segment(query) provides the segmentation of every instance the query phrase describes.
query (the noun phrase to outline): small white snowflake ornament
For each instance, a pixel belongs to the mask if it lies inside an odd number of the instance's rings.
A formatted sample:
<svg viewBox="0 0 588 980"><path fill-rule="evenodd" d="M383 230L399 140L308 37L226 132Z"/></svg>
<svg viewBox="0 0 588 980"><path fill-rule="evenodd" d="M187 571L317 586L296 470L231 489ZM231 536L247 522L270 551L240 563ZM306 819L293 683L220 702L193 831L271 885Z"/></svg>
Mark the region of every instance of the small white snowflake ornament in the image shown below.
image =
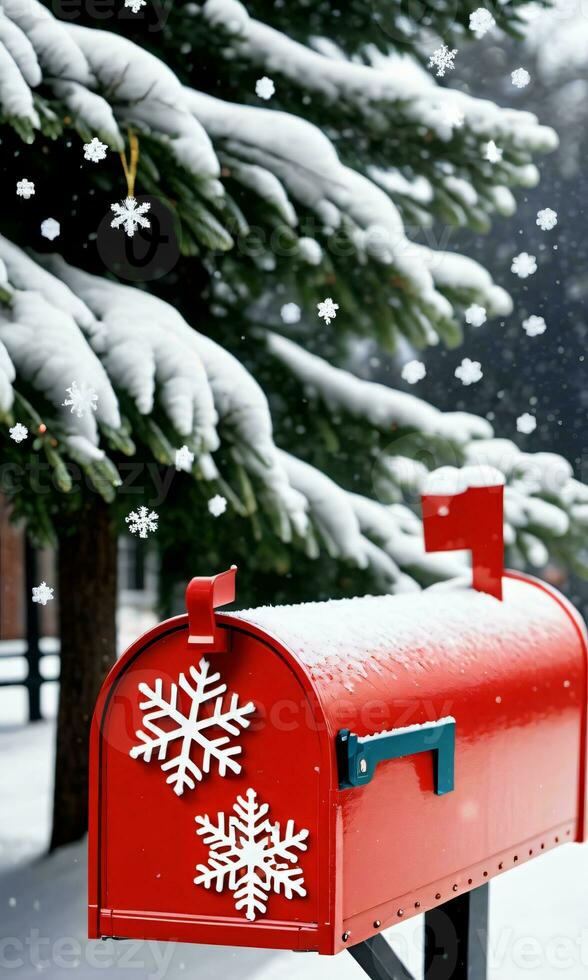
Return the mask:
<svg viewBox="0 0 588 980"><path fill-rule="evenodd" d="M111 204L111 210L114 212L115 216L111 222L111 227L116 228L123 226L125 232L129 237L133 237L137 228L150 228L150 223L149 219L145 217L151 206L149 202L138 203L134 197L128 197L120 203L115 203Z"/></svg>
<svg viewBox="0 0 588 980"><path fill-rule="evenodd" d="M525 279L534 274L537 269L536 257L526 252L522 252L513 258L511 266L511 271L521 279Z"/></svg>
<svg viewBox="0 0 588 980"><path fill-rule="evenodd" d="M22 178L17 182L16 189L17 196L22 197L27 200L31 198L35 193L35 186L33 182L25 178Z"/></svg>
<svg viewBox="0 0 588 980"><path fill-rule="evenodd" d="M409 384L414 385L426 376L426 367L422 362L415 359L408 362L403 366L401 374L402 378Z"/></svg>
<svg viewBox="0 0 588 980"><path fill-rule="evenodd" d="M39 586L32 588L32 601L44 606L54 598L54 588L47 586L47 582L42 581Z"/></svg>
<svg viewBox="0 0 588 980"><path fill-rule="evenodd" d="M108 148L106 144L102 143L96 136L91 141L83 145L84 155L85 159L92 162L99 162L106 157Z"/></svg>
<svg viewBox="0 0 588 980"><path fill-rule="evenodd" d="M325 300L317 304L318 314L319 318L323 319L328 326L332 319L336 318L339 305L333 301L329 296Z"/></svg>
<svg viewBox="0 0 588 980"><path fill-rule="evenodd" d="M125 0L124 6L129 9L134 13L138 13L144 5L146 7L146 0Z"/></svg>
<svg viewBox="0 0 588 980"><path fill-rule="evenodd" d="M289 302L281 307L280 314L283 323L288 324L294 324L299 322L301 317L301 311L299 305L293 302Z"/></svg>
<svg viewBox="0 0 588 980"><path fill-rule="evenodd" d="M250 723L248 716L254 712L255 706L252 701L240 706L238 693L231 694L229 704L225 705L226 684L222 682L220 673L209 673L210 663L203 657L197 667L190 666L188 679L183 672L179 674L178 683L170 682L169 694L164 693L164 680L158 677L151 688L145 681L138 684L138 690L146 699L138 704L143 713L143 729L135 732L140 744L133 746L130 751L131 757L149 763L155 750L163 772L168 774L166 781L180 797L186 787L191 790L211 771L211 766L214 762L221 778L229 771L240 774L241 766L235 759L243 750L240 744L232 742ZM178 689L187 697L188 705L184 708L178 696ZM205 713L200 712L203 705L207 705ZM197 749L198 761L192 756ZM215 729L222 734L214 735Z"/></svg>
<svg viewBox="0 0 588 980"><path fill-rule="evenodd" d="M536 315L532 315L523 321L522 325L528 337L534 337L543 334L547 329L545 320L543 317Z"/></svg>
<svg viewBox="0 0 588 980"><path fill-rule="evenodd" d="M537 212L536 224L544 231L551 231L557 224L557 212L550 208L545 208Z"/></svg>
<svg viewBox="0 0 588 980"><path fill-rule="evenodd" d="M429 60L429 67L435 67L437 77L444 77L447 70L455 70L454 60L459 49L450 50L445 44L443 44L434 51Z"/></svg>
<svg viewBox="0 0 588 980"><path fill-rule="evenodd" d="M190 472L194 461L195 455L185 444L179 449L175 451L175 466L176 470Z"/></svg>
<svg viewBox="0 0 588 980"><path fill-rule="evenodd" d="M60 235L60 224L55 218L46 218L41 224L41 235L51 241L52 241Z"/></svg>
<svg viewBox="0 0 588 980"><path fill-rule="evenodd" d="M468 386L477 383L482 379L483 375L480 362L472 360L468 358L464 358L459 366L455 370L455 376L461 381L464 386Z"/></svg>
<svg viewBox="0 0 588 980"><path fill-rule="evenodd" d="M497 146L494 140L490 140L485 146L484 151L484 158L491 163L496 163L501 161L503 156L503 149Z"/></svg>
<svg viewBox="0 0 588 980"><path fill-rule="evenodd" d="M62 403L64 407L70 407L70 412L80 418L97 409L98 394L94 388L83 383L78 386L77 382L73 381L71 386L66 389L67 398Z"/></svg>
<svg viewBox="0 0 588 980"><path fill-rule="evenodd" d="M268 898L271 893L282 894L290 901L296 896L305 897L304 872L297 864L298 858L296 851L306 851L309 831L305 829L296 831L293 818L288 820L283 833L279 822L272 823L268 817L269 804L258 802L256 792L250 787L244 797L238 796L233 806L234 814L217 813L217 822L213 823L208 815L196 817L197 832L209 848L208 865L197 864L198 875L193 882L210 890L213 885L218 893L227 888L233 895L236 911L245 911L245 917L253 922L257 915L266 914Z"/></svg>
<svg viewBox="0 0 588 980"><path fill-rule="evenodd" d="M21 423L17 423L9 429L10 438L16 443L20 443L26 439L28 435L28 430L26 426Z"/></svg>
<svg viewBox="0 0 588 980"><path fill-rule="evenodd" d="M520 67L513 71L511 75L512 84L516 87L522 89L528 85L531 77L529 72L524 68Z"/></svg>
<svg viewBox="0 0 588 980"><path fill-rule="evenodd" d="M537 422L535 417L529 413L524 413L516 419L517 432L524 434L531 434L537 428Z"/></svg>
<svg viewBox="0 0 588 980"><path fill-rule="evenodd" d="M480 327L487 321L487 310L482 306L477 304L473 304L465 310L465 319L468 324L475 327Z"/></svg>
<svg viewBox="0 0 588 980"><path fill-rule="evenodd" d="M208 509L210 514L215 517L221 516L226 510L227 506L227 502L225 497L219 494L217 494L208 501Z"/></svg>
<svg viewBox="0 0 588 980"><path fill-rule="evenodd" d="M469 28L478 38L482 37L495 26L495 20L491 13L487 9L480 7L471 13L469 19Z"/></svg>
<svg viewBox="0 0 588 980"><path fill-rule="evenodd" d="M137 511L132 511L126 516L125 520L129 527L130 533L137 534L141 539L146 539L149 533L158 530L158 519L159 515L154 511L150 511L146 506L142 505Z"/></svg>
<svg viewBox="0 0 588 980"><path fill-rule="evenodd" d="M275 85L272 79L266 76L259 78L256 82L255 90L258 97L268 101L275 93Z"/></svg>

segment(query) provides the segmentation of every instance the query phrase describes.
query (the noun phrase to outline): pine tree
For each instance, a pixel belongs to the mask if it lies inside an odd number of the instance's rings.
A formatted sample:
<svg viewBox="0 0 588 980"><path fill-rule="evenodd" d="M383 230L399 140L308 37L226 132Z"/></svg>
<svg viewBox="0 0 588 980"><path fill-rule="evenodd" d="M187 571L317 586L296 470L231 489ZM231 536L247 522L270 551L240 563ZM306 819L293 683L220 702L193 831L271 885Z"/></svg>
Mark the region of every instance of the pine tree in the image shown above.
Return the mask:
<svg viewBox="0 0 588 980"><path fill-rule="evenodd" d="M528 113L508 110L437 83L427 62L441 37L450 49L470 39L468 3L424 5L420 23L396 3L348 3L343 10L312 0L302 6L222 0L164 6L151 0L137 12L113 3L110 18L93 19L90 8L54 14L38 0L0 0L0 81L4 195L0 229L0 435L4 458L19 476L2 487L35 542L59 542L62 666L53 844L73 839L85 829L86 731L98 685L115 648L116 538L131 510L153 509L154 477L167 488L156 508L165 600L169 603L176 583L235 561L243 566L239 589L242 602L415 589L464 570L456 556L424 555L416 502L430 469L484 462L500 468L506 475L506 529L511 563L543 563L546 549L581 568L578 528L586 520L588 494L563 458L522 453L511 441L496 439L487 420L463 412L444 413L408 393L354 374L358 340L391 353L400 337L415 347L459 344L465 309L476 303L492 318L509 315L510 297L479 264L446 248L449 226L486 230L493 215L514 213L513 189L537 182L533 155L555 148L557 137ZM180 252L172 270L153 268L151 279L130 285L100 247L129 207L153 225L167 221ZM500 5L496 28L518 33L520 4ZM495 164L485 158L491 139L504 151ZM214 518L214 497L226 500L226 512ZM28 438L16 443L14 425L26 426Z"/></svg>

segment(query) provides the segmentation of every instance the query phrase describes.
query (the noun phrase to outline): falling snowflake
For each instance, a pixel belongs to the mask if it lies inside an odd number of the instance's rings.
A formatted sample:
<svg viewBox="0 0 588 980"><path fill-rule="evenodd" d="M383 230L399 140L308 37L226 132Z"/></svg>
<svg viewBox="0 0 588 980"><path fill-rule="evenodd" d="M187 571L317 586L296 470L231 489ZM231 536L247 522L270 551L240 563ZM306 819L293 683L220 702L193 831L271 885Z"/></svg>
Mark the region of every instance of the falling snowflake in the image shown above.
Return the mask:
<svg viewBox="0 0 588 980"><path fill-rule="evenodd" d="M83 145L84 155L85 159L94 162L99 162L106 158L108 146L103 143L95 136L91 141Z"/></svg>
<svg viewBox="0 0 588 980"><path fill-rule="evenodd" d="M258 97L268 101L275 93L275 85L272 79L266 76L259 78L256 82L255 90Z"/></svg>
<svg viewBox="0 0 588 980"><path fill-rule="evenodd" d="M545 208L537 212L536 224L544 231L552 230L557 224L557 212L550 208Z"/></svg>
<svg viewBox="0 0 588 980"><path fill-rule="evenodd" d="M17 196L20 196L28 200L35 194L35 186L33 182L25 178L24 178L17 181L16 190Z"/></svg>
<svg viewBox="0 0 588 980"><path fill-rule="evenodd" d="M178 471L182 470L190 473L194 460L195 456L185 444L179 449L175 451L175 467Z"/></svg>
<svg viewBox="0 0 588 980"><path fill-rule="evenodd" d="M138 533L139 537L143 539L147 538L149 532L155 532L158 528L158 514L153 511L149 511L147 507L143 505L136 511L132 511L126 516L125 521L129 525L129 529L132 534Z"/></svg>
<svg viewBox="0 0 588 980"><path fill-rule="evenodd" d="M524 434L531 434L537 428L537 422L535 417L529 413L524 413L516 419L517 432Z"/></svg>
<svg viewBox="0 0 588 980"><path fill-rule="evenodd" d="M511 271L512 272L522 279L527 278L535 273L537 269L536 257L526 252L523 252L512 258Z"/></svg>
<svg viewBox="0 0 588 980"><path fill-rule="evenodd" d="M465 120L465 116L463 112L454 105L448 104L447 103L439 107L439 115L441 122L453 129L462 127Z"/></svg>
<svg viewBox="0 0 588 980"><path fill-rule="evenodd" d="M328 297L324 301L317 304L318 314L319 318L323 318L328 326L332 319L336 318L337 312L339 305L334 303L332 299Z"/></svg>
<svg viewBox="0 0 588 980"><path fill-rule="evenodd" d="M209 848L208 865L197 864L196 870L201 873L193 880L208 889L214 885L218 893L226 886L234 895L236 912L243 909L249 922L266 912L268 897L271 893L284 894L289 901L296 895L302 897L306 895L303 870L299 867L288 867L297 863L298 857L294 850L306 851L309 831L305 829L295 832L293 819L288 820L282 838L280 822L272 823L268 818L269 805L265 803L257 803L257 793L249 787L244 798L239 795L233 806L234 815L217 814L217 823L213 823L207 815L194 818L199 826L197 832Z"/></svg>
<svg viewBox="0 0 588 980"><path fill-rule="evenodd" d="M480 362L470 360L469 358L464 358L459 366L455 370L455 376L461 381L464 386L468 386L479 382L483 376Z"/></svg>
<svg viewBox="0 0 588 980"><path fill-rule="evenodd" d="M208 501L208 509L210 514L215 517L219 517L226 511L227 505L226 499L221 494L217 494Z"/></svg>
<svg viewBox="0 0 588 980"><path fill-rule="evenodd" d="M491 13L484 8L480 7L470 14L469 23L470 30L473 31L478 38L482 37L495 26L495 20Z"/></svg>
<svg viewBox="0 0 588 980"><path fill-rule="evenodd" d="M450 50L445 44L443 44L434 51L429 60L429 67L435 67L437 77L443 77L447 70L453 70L455 67L454 60L459 49Z"/></svg>
<svg viewBox="0 0 588 980"><path fill-rule="evenodd" d="M129 237L133 237L138 227L146 228L150 228L150 221L144 215L149 211L151 206L149 202L138 204L137 200L133 197L128 197L119 204L115 203L111 204L111 210L115 213L116 217L111 221L111 228L117 228L123 226L126 233Z"/></svg>
<svg viewBox="0 0 588 980"><path fill-rule="evenodd" d="M64 400L63 406L70 407L70 412L80 418L86 414L97 409L98 394L94 388L83 383L79 387L76 381L73 381L71 386L66 389L66 393L69 397Z"/></svg>
<svg viewBox="0 0 588 980"><path fill-rule="evenodd" d="M534 337L543 334L547 329L545 320L542 316L532 315L524 320L522 325L528 337Z"/></svg>
<svg viewBox="0 0 588 980"><path fill-rule="evenodd" d="M477 304L473 304L465 310L465 319L468 324L475 327L480 327L487 321L487 310L482 306Z"/></svg>
<svg viewBox="0 0 588 980"><path fill-rule="evenodd" d="M28 428L21 423L16 423L13 427L9 428L9 432L11 439L17 443L24 441L28 435Z"/></svg>
<svg viewBox="0 0 588 980"><path fill-rule="evenodd" d="M521 89L525 87L529 84L531 76L526 69L521 67L513 71L511 75L512 84L516 87Z"/></svg>
<svg viewBox="0 0 588 980"><path fill-rule="evenodd" d="M301 317L301 312L300 307L295 303L291 302L283 305L281 308L280 313L282 321L286 324L294 324L299 322Z"/></svg>
<svg viewBox="0 0 588 980"><path fill-rule="evenodd" d="M55 218L46 218L41 224L41 235L51 241L60 235L60 224Z"/></svg>
<svg viewBox="0 0 588 980"><path fill-rule="evenodd" d="M426 375L426 368L424 364L417 360L411 360L403 366L401 374L403 380L412 385L423 379Z"/></svg>
<svg viewBox="0 0 588 980"><path fill-rule="evenodd" d="M146 7L146 0L125 0L124 4L125 8L131 9L133 13L138 13L144 5Z"/></svg>
<svg viewBox="0 0 588 980"><path fill-rule="evenodd" d="M490 140L484 147L484 158L492 163L496 163L502 160L503 154L503 149L497 146L494 140Z"/></svg>
<svg viewBox="0 0 588 980"><path fill-rule="evenodd" d="M34 603L38 603L44 606L54 598L54 588L47 586L46 581L42 581L39 586L32 588L32 600Z"/></svg>
<svg viewBox="0 0 588 980"><path fill-rule="evenodd" d="M224 696L227 690L226 683L219 683L220 673L209 674L210 663L203 657L197 667L189 666L190 681L183 672L179 674L178 683L170 683L169 697L165 695L162 678L157 678L152 687L142 681L137 688L147 699L138 705L144 713L143 720L144 731L139 730L135 734L142 744L131 747L130 756L135 759L141 757L149 764L155 749L158 761L164 760L160 770L168 775L166 781L180 797L186 787L193 790L197 781L202 781L204 775L210 772L212 760L216 760L219 776L224 777L228 769L238 775L242 766L233 758L242 752L240 744L231 744L231 736L239 736L239 728L246 729L250 723L248 717L256 708L251 701L239 707L239 696L233 692L228 707L224 708ZM187 696L189 707L186 712L178 702L178 687ZM203 751L198 765L192 758L192 749L196 746ZM177 753L168 759L168 749L179 740ZM221 729L224 733L215 738L211 737L213 728ZM206 704L212 711L201 715L201 706ZM162 728L157 722L165 719L166 727Z"/></svg>

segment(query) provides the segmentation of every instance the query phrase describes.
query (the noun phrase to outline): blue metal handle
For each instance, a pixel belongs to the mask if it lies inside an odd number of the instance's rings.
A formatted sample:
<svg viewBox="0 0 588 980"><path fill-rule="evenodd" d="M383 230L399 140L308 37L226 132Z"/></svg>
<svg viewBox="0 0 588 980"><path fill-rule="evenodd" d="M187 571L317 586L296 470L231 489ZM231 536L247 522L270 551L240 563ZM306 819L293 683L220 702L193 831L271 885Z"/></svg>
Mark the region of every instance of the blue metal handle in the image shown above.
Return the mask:
<svg viewBox="0 0 588 980"><path fill-rule="evenodd" d="M339 767L339 789L345 789L362 786L370 782L374 775L376 766L379 762L429 751L433 753L435 793L441 795L454 791L455 732L455 720L447 718L429 725L387 732L378 735L361 738L346 729L341 729L337 736L337 751Z"/></svg>

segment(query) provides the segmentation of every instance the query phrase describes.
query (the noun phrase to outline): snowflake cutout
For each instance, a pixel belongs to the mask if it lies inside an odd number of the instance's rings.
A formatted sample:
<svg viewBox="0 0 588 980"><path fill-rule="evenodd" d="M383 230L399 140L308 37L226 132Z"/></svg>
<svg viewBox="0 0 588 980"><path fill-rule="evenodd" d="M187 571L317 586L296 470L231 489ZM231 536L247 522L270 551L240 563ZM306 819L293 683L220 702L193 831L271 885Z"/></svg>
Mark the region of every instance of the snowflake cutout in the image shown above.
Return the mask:
<svg viewBox="0 0 588 980"><path fill-rule="evenodd" d="M55 218L46 218L41 224L41 235L51 241L60 235L60 224Z"/></svg>
<svg viewBox="0 0 588 980"><path fill-rule="evenodd" d="M136 511L132 511L126 516L125 521L129 525L129 529L132 534L138 533L139 537L143 539L147 538L149 532L157 531L158 525L158 514L153 511L149 511L147 507L143 505Z"/></svg>
<svg viewBox="0 0 588 980"><path fill-rule="evenodd" d="M495 26L495 20L491 13L484 8L480 7L471 13L469 19L469 29L473 31L477 38L481 38Z"/></svg>
<svg viewBox="0 0 588 980"><path fill-rule="evenodd" d="M403 380L412 385L423 379L426 375L426 367L422 362L415 359L408 362L403 366L401 373Z"/></svg>
<svg viewBox="0 0 588 980"><path fill-rule="evenodd" d="M434 51L429 60L429 67L435 67L437 77L443 77L447 70L454 70L455 66L454 61L455 57L459 49L450 50L445 44L443 44Z"/></svg>
<svg viewBox="0 0 588 980"><path fill-rule="evenodd" d="M516 419L517 432L524 434L531 434L537 428L537 422L535 417L529 413L524 413Z"/></svg>
<svg viewBox="0 0 588 980"><path fill-rule="evenodd" d="M521 89L525 87L529 84L531 78L530 74L526 69L521 67L513 71L511 75L512 84L516 87Z"/></svg>
<svg viewBox="0 0 588 980"><path fill-rule="evenodd" d="M484 147L484 158L491 163L496 163L501 161L503 156L503 149L497 146L494 140L490 140Z"/></svg>
<svg viewBox="0 0 588 980"><path fill-rule="evenodd" d="M111 228L117 228L123 226L126 233L129 237L133 237L138 227L146 228L150 228L150 221L144 215L149 211L151 206L149 202L138 204L137 200L133 197L128 197L119 204L115 203L111 204L111 210L115 213L116 217L111 221Z"/></svg>
<svg viewBox="0 0 588 980"><path fill-rule="evenodd" d="M17 196L20 196L27 200L35 194L35 186L33 182L25 178L24 178L17 181L16 190Z"/></svg>
<svg viewBox="0 0 588 980"><path fill-rule="evenodd" d="M168 774L166 781L179 797L187 786L190 790L210 772L212 760L216 760L219 774L223 778L229 769L236 774L240 774L241 766L234 757L241 753L241 745L231 743L231 736L238 736L240 728L246 729L251 721L246 717L256 709L252 701L240 707L238 695L233 692L228 707L224 707L224 696L227 690L226 683L217 684L221 677L220 673L209 674L210 663L203 657L197 667L189 666L189 680L183 672L179 674L178 683L171 682L169 696L164 695L162 678L155 679L153 688L143 682L137 686L146 699L138 705L144 713L143 724L145 731L137 730L136 735L142 744L131 747L130 756L135 759L142 757L148 764L155 749L158 753L157 760L164 760L160 770ZM187 696L191 704L187 714L178 703L178 686ZM198 766L192 757L193 745L202 749L202 758ZM180 739L177 753L168 758L168 750ZM211 736L213 727L225 733L215 738ZM158 723L162 718L173 727L162 728ZM205 714L200 713L203 705L213 708Z"/></svg>
<svg viewBox="0 0 588 980"><path fill-rule="evenodd" d="M295 896L305 897L304 872L300 867L289 867L299 861L295 850L306 851L309 831L305 829L295 832L293 819L288 820L282 838L280 822L272 823L268 818L269 804L257 802L257 793L249 787L244 798L239 795L233 806L234 815L217 814L217 823L213 823L207 815L194 818L200 827L196 830L210 850L208 865L197 864L196 870L201 873L193 880L208 889L214 884L218 893L226 887L234 894L236 912L245 909L245 916L250 921L267 911L268 895L283 893L289 901Z"/></svg>
<svg viewBox="0 0 588 980"><path fill-rule="evenodd" d="M475 327L480 327L487 321L487 310L482 306L477 304L473 304L465 310L465 319L468 324Z"/></svg>
<svg viewBox="0 0 588 980"><path fill-rule="evenodd" d="M275 85L272 79L266 76L259 78L256 82L255 90L258 97L264 100L269 100L275 93Z"/></svg>
<svg viewBox="0 0 588 980"><path fill-rule="evenodd" d="M281 307L280 314L283 323L288 324L294 324L299 322L301 317L301 311L299 305L293 302L285 304Z"/></svg>
<svg viewBox="0 0 588 980"><path fill-rule="evenodd" d="M182 470L187 472L191 471L195 456L195 455L185 444L179 449L175 451L175 467L178 471Z"/></svg>
<svg viewBox="0 0 588 980"><path fill-rule="evenodd" d="M39 586L32 588L32 600L34 603L38 603L44 606L54 598L54 588L47 586L47 582L42 581Z"/></svg>
<svg viewBox="0 0 588 980"><path fill-rule="evenodd" d="M470 360L469 358L464 358L459 366L455 370L455 376L461 381L464 386L468 386L479 382L483 376L480 362Z"/></svg>
<svg viewBox="0 0 588 980"><path fill-rule="evenodd" d="M329 296L324 301L317 304L318 314L319 318L323 318L328 326L332 319L336 318L337 312L339 305L335 303Z"/></svg>
<svg viewBox="0 0 588 980"><path fill-rule="evenodd" d="M146 7L146 0L125 0L124 4L125 8L131 9L133 13L138 13L144 5Z"/></svg>
<svg viewBox="0 0 588 980"><path fill-rule="evenodd" d="M28 428L21 423L16 423L13 427L9 428L10 438L17 443L24 441L28 435Z"/></svg>
<svg viewBox="0 0 588 980"><path fill-rule="evenodd" d="M542 316L532 315L524 320L522 325L528 337L534 337L543 334L547 329L545 320Z"/></svg>
<svg viewBox="0 0 588 980"><path fill-rule="evenodd" d="M84 155L85 159L92 162L99 162L106 158L108 146L103 143L95 136L91 141L83 145Z"/></svg>
<svg viewBox="0 0 588 980"><path fill-rule="evenodd" d="M522 252L513 258L511 266L511 271L521 279L525 279L534 274L537 269L536 257L526 252Z"/></svg>
<svg viewBox="0 0 588 980"><path fill-rule="evenodd" d="M537 212L536 224L544 231L551 231L557 224L557 212L550 208L545 208Z"/></svg>
<svg viewBox="0 0 588 980"><path fill-rule="evenodd" d="M71 414L75 414L80 418L92 411L97 411L98 394L94 388L85 384L83 381L80 387L75 380L71 386L66 389L66 393L69 397L62 403L64 407L70 407Z"/></svg>
<svg viewBox="0 0 588 980"><path fill-rule="evenodd" d="M210 514L215 517L221 516L226 510L227 506L227 502L225 497L219 494L217 494L208 501L208 509Z"/></svg>

